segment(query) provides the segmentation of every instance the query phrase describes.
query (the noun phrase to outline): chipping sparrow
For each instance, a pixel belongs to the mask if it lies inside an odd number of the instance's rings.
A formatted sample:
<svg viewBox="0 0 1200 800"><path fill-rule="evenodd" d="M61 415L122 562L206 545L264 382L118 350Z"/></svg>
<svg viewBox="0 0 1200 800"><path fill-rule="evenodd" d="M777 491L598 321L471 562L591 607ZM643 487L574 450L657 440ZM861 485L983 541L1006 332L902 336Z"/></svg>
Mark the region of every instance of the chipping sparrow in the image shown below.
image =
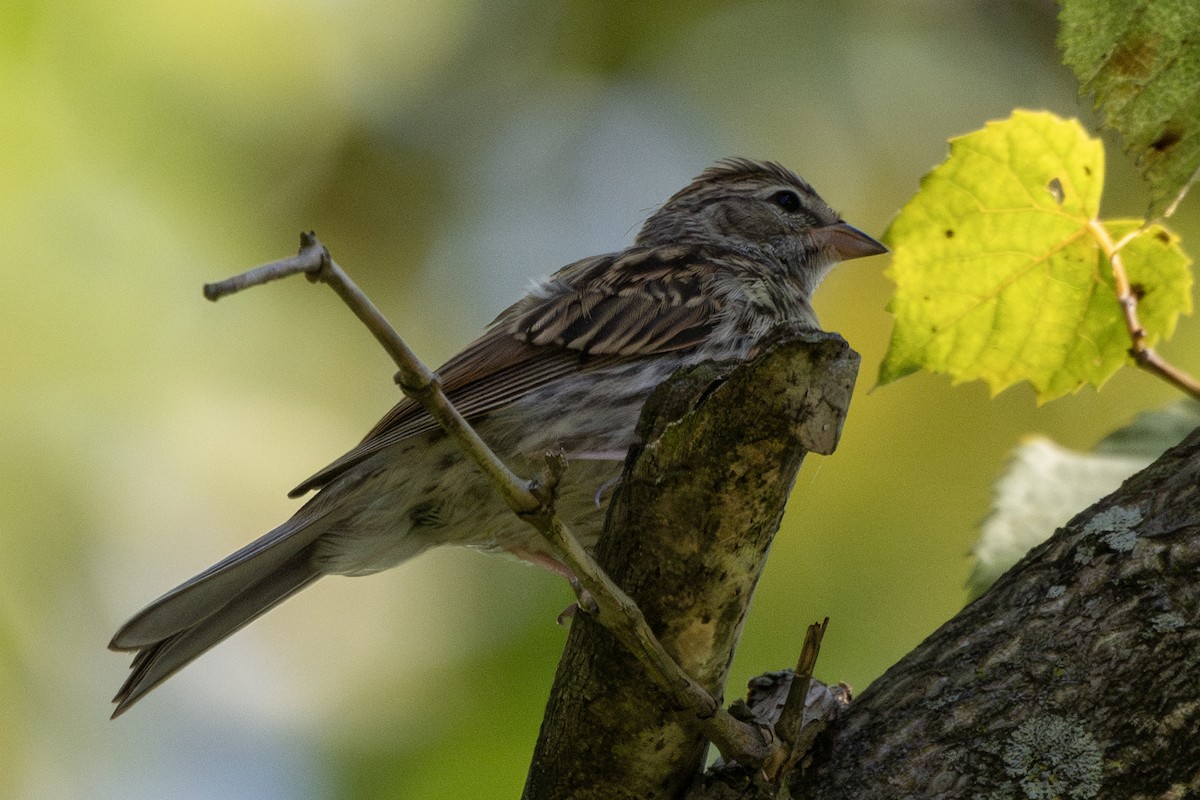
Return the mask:
<svg viewBox="0 0 1200 800"><path fill-rule="evenodd" d="M500 315L484 334L438 370L447 395L508 464L527 474L546 451L563 450L570 465L558 489L557 510L585 547L593 548L604 522L599 490L618 476L641 408L650 391L681 366L708 360L748 357L764 334L781 321L817 328L809 298L821 279L838 261L884 253L883 245L842 221L805 181L775 163L728 158L707 170L650 216L629 249L578 261L561 269ZM320 490L289 521L159 598L128 621L112 638L111 649L136 651L131 674L115 698L115 716L210 647L325 574L364 575L390 568L436 545L457 544L507 553L567 575L536 531L515 516L474 466L416 402L403 398L352 451L301 484L291 495Z"/></svg>

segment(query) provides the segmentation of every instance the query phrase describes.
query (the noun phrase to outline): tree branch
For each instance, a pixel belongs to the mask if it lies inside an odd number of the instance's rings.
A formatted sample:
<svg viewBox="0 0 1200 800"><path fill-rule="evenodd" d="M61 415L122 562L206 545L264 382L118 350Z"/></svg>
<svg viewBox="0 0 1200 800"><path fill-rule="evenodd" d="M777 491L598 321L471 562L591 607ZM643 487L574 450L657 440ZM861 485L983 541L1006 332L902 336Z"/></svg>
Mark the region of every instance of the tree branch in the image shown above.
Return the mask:
<svg viewBox="0 0 1200 800"><path fill-rule="evenodd" d="M960 798L964 797L1157 798L1194 796L1200 789L1200 580L1200 435L1199 430L1113 494L1081 513L1011 570L988 591L872 684L836 723L818 768L792 776L792 796L808 798Z"/></svg>
<svg viewBox="0 0 1200 800"><path fill-rule="evenodd" d="M639 425L639 440L646 444L631 451L597 548L597 561L634 599L669 654L714 697L721 698L744 617L797 472L806 452L832 453L846 413L858 367L858 357L839 336L809 331L787 335L746 365L703 365L683 371L657 390L647 403ZM586 616L576 616L558 670L524 792L528 800L556 799L677 797L701 773L710 726L656 685L640 679L642 670L610 632ZM754 766L789 756L769 729L739 721L735 731L749 731L753 738L743 743L751 758L721 748L724 755Z"/></svg>

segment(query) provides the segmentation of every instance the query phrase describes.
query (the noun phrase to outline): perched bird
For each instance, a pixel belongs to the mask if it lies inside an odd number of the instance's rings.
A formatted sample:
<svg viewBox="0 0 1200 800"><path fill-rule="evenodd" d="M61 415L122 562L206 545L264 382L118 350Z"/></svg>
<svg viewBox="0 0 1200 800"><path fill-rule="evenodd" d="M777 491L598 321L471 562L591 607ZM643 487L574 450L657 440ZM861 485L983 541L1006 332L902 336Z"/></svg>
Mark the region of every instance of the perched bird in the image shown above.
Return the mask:
<svg viewBox="0 0 1200 800"><path fill-rule="evenodd" d="M764 334L781 322L817 328L809 298L825 274L839 261L884 253L882 244L843 221L805 180L777 164L737 158L719 161L649 216L632 246L619 252L587 258L564 267L498 316L483 334L438 370L446 394L486 441L514 469L530 474L546 451L563 451L570 464L558 489L557 511L586 548L593 547L604 524L600 490L618 477L641 407L652 390L681 366L708 360L748 357ZM291 495L318 492L283 524L149 604L124 624L111 640L110 649L136 652L128 678L116 696L114 717L209 648L324 575L365 575L393 567L432 547L451 543L507 553L569 576L536 531L515 516L474 466L415 401L406 398L397 403L354 449L299 485Z"/></svg>

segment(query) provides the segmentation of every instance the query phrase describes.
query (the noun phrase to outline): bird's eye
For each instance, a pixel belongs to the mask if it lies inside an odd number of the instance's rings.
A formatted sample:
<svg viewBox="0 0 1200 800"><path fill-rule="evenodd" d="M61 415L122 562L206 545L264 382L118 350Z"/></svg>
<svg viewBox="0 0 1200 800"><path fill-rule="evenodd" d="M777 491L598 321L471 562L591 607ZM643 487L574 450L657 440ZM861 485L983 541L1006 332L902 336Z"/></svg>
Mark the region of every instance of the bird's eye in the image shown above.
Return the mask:
<svg viewBox="0 0 1200 800"><path fill-rule="evenodd" d="M772 195L771 200L773 202L786 212L790 213L794 213L800 210L801 206L801 201L799 196L796 192L789 190L781 190Z"/></svg>

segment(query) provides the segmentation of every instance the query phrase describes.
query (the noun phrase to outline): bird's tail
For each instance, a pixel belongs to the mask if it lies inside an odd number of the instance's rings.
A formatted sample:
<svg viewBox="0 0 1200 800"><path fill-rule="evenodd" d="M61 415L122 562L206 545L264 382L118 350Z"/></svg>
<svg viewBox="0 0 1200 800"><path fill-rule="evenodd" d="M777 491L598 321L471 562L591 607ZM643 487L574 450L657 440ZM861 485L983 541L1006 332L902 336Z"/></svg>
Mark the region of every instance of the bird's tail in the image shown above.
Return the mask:
<svg viewBox="0 0 1200 800"><path fill-rule="evenodd" d="M330 527L319 513L306 513L304 508L291 520L154 601L124 624L109 644L111 650L136 651L127 680L114 697L116 718L152 689L213 646L319 578L323 574L312 557L315 540Z"/></svg>

